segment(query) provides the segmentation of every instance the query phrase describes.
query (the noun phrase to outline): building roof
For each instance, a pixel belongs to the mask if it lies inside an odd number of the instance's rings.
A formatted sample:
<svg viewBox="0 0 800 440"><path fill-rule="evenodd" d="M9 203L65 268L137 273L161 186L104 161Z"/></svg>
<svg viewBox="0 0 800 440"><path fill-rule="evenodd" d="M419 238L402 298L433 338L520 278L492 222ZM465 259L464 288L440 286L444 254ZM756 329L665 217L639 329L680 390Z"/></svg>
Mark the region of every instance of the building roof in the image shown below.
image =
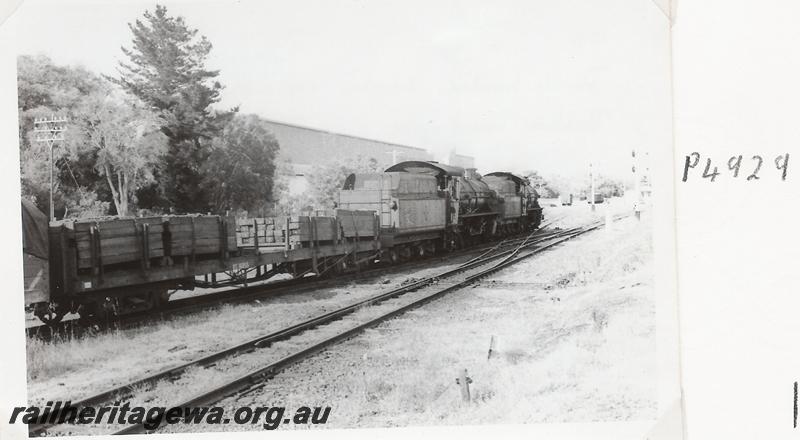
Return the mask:
<svg viewBox="0 0 800 440"><path fill-rule="evenodd" d="M268 119L264 119L266 122L298 129L302 129L335 136L345 137L371 142L376 142L388 145L400 147L419 151L427 153L427 150L423 148L410 146L381 140L373 139L331 131L295 124L289 123Z"/></svg>

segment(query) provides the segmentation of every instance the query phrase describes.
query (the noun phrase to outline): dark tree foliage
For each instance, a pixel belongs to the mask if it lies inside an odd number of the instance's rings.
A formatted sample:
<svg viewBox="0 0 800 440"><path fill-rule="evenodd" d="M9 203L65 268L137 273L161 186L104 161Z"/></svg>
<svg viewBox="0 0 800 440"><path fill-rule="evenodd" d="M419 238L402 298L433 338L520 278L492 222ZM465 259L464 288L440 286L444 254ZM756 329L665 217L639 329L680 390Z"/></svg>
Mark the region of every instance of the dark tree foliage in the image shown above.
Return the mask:
<svg viewBox="0 0 800 440"><path fill-rule="evenodd" d="M220 136L213 140L211 156L202 170L204 178L203 185L210 197L212 212L223 213L228 210L236 211L245 210L253 212L265 210L272 198L275 169L275 157L279 148L278 143L263 120L255 115L237 115L225 128Z"/></svg>
<svg viewBox="0 0 800 440"><path fill-rule="evenodd" d="M612 197L620 197L624 195L625 191L625 185L623 181L604 176L598 176L595 183L595 191L607 198Z"/></svg>
<svg viewBox="0 0 800 440"><path fill-rule="evenodd" d="M33 56L27 55L20 55L17 59L18 83L18 107L20 111L25 112L41 107L45 107L49 109L68 111L74 107L81 97L102 88L103 80L92 72L80 67L56 66L49 57L42 55Z"/></svg>
<svg viewBox="0 0 800 440"><path fill-rule="evenodd" d="M55 115L65 116L72 119L82 97L104 89L103 79L83 68L55 65L48 57L41 55L34 56L22 55L17 58L17 75L21 178L22 196L34 201L43 212L49 212L49 154L46 145L31 142L34 125L34 118ZM88 193L95 194L98 201L111 201L110 191L106 190L94 167L95 158L88 154L68 160L63 145L54 149L56 184L54 199L56 218L62 217L68 205L73 205Z"/></svg>
<svg viewBox="0 0 800 440"><path fill-rule="evenodd" d="M530 183L541 197L546 198L553 198L559 196L559 190L555 188L543 177L536 170L530 170L523 173L524 176L529 179Z"/></svg>
<svg viewBox="0 0 800 440"><path fill-rule="evenodd" d="M158 5L153 12L145 11L143 19L129 25L133 38L131 48L122 48L128 62L119 62L119 77L112 80L146 103L164 119L162 130L169 140L169 146L163 166L157 171L160 191L152 187L143 189L139 201L153 199L156 192L164 197L162 204L179 212L202 212L211 208L211 202L201 186L203 179L200 173L211 153L210 141L219 134L236 111L217 112L211 106L219 101L223 86L215 79L220 71L205 69L205 63L212 48L211 43L195 29L189 28L182 17L169 16L165 7Z"/></svg>

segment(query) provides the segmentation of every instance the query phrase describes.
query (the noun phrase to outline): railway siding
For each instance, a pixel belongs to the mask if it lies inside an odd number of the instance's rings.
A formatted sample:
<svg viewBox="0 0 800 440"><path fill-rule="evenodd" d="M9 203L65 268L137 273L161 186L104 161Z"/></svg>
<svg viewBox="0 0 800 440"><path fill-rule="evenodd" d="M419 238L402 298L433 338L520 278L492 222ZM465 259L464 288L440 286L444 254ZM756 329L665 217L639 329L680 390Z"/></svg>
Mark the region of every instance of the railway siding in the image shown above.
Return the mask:
<svg viewBox="0 0 800 440"><path fill-rule="evenodd" d="M437 275L433 278L408 284L399 290L392 290L378 297L380 303L369 302L362 305L356 304L349 308L350 312L346 315L335 315L334 320L320 321L326 325L312 332L301 333L284 342L280 338L263 345L264 339L253 345L247 344L225 356L214 360L210 371L201 371L202 377L193 377L193 368L183 371L179 379L167 381L165 387L158 386L154 392L137 384L126 387L126 393L133 389L131 404L186 405L191 406L215 403L214 397L195 397L179 403L191 391L198 392L191 384L217 383L215 371L228 377L227 382L240 375L244 367L245 375L231 383L251 384L252 365L283 365L287 362L293 363L311 349L312 353L329 344L329 340L338 341L368 326L415 306L421 301L440 296L466 282L472 283L476 276L483 275L487 269L504 265L511 258L517 258L530 251L526 248L516 248L517 245L532 245L539 242L533 249L545 249L573 236L569 234L557 234L552 238L546 238L553 234L537 232L530 237L507 243L505 247L497 246L489 256L483 256L478 260L472 260L454 271ZM223 388L209 395L226 395L237 388L232 389L223 381ZM106 396L103 401L90 401L91 405L120 398L128 399L124 396ZM446 280L445 284L451 286L443 289L439 284ZM270 372L279 371L266 366ZM288 353L283 350L284 344L288 347ZM533 235L544 236L535 240ZM73 429L68 427L59 427L58 429ZM167 395L169 400L162 400Z"/></svg>
<svg viewBox="0 0 800 440"><path fill-rule="evenodd" d="M301 334L289 340L276 342L269 344L269 350L258 350L240 353L236 356L227 357L215 363L211 369L190 369L184 372L178 380L165 382L152 389L135 389L131 400L125 399L133 404L158 405L166 406L178 404L198 390L190 385L199 383L223 385L234 377L252 374L254 365L265 365L284 360L295 359L297 353L307 349L301 347L314 347L313 352L327 349L327 339L332 338L336 341L341 341L341 335L349 335L355 330L360 331L364 324L372 325L384 316L393 316L400 310L406 311L409 307L415 307L417 301L435 297L451 289L442 290L441 281L397 298L389 299L379 304L356 308L355 312L318 330ZM445 281L444 286L460 286L460 282L469 280L470 284L480 280L472 275L485 276L479 268L461 274L454 279ZM179 352L185 349L186 345L170 347L169 352ZM205 404L217 401L194 401L190 399L186 404ZM525 254L511 253L508 258ZM258 394L258 389L254 389L253 393ZM296 362L292 360L288 365ZM276 371L283 371L283 367Z"/></svg>
<svg viewBox="0 0 800 440"><path fill-rule="evenodd" d="M499 420L522 423L551 422L586 422L596 420L639 420L655 416L656 408L653 372L657 371L655 344L653 274L650 230L646 216L640 224L632 219L622 220L611 233L594 233L486 279L475 286L384 323L347 342L285 370L280 381L269 382L258 392L225 401L226 408L248 405L330 405L333 409L326 428L493 423ZM472 403L464 407L455 379L462 368L467 368L472 379ZM491 336L497 340L492 360L486 360ZM187 431L187 427L169 427L164 432ZM246 426L225 426L225 430L251 429Z"/></svg>

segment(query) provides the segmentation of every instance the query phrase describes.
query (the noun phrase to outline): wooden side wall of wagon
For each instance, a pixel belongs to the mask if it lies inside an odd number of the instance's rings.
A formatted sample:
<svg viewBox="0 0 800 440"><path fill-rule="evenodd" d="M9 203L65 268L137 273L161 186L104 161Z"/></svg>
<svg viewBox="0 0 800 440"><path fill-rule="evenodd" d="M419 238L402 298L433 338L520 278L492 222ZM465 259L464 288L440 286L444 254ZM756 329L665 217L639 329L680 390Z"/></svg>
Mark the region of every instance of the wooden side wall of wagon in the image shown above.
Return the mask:
<svg viewBox="0 0 800 440"><path fill-rule="evenodd" d="M78 220L71 225L76 251L77 269L86 269L104 266L139 263L146 268L152 264L161 265L171 264L170 260L163 257L186 256L220 256L224 252L232 252L237 250L235 226L231 219L218 216L170 216L165 217L89 220Z"/></svg>
<svg viewBox="0 0 800 440"><path fill-rule="evenodd" d="M197 276L250 269L256 274L271 276L287 269L287 263L300 267L306 265L316 270L325 270L331 262L340 262L342 256L350 255L355 261L364 256L372 256L381 248L380 240L351 240L346 238L339 220L334 217L296 217L272 219L245 219L238 222L232 217L218 218L214 216L168 216L155 219L84 220L51 228L51 242L62 244L51 257L51 266L61 270L51 278L63 284L63 294L87 297L93 296L131 296L154 289L168 289L189 288L194 285ZM250 232L255 233L257 224L259 237L265 237L268 223L273 228L270 234L276 242L279 236L283 243L269 248L259 244L259 250L255 253L252 248L236 246L250 238ZM160 257L150 258L150 267L142 263L143 248L139 246L144 239L157 243L156 234L161 241ZM367 220L373 213L356 213L356 224L360 225L359 234L373 230ZM114 257L115 264L108 264L104 252ZM152 233L156 225L161 225L161 235ZM192 259L190 251L193 247L196 253ZM88 240L91 246L81 245Z"/></svg>
<svg viewBox="0 0 800 440"><path fill-rule="evenodd" d="M288 229L289 242L292 248L311 246L326 243L335 243L341 239L341 235L339 225L335 217L323 217L300 216L296 217L290 217L287 223Z"/></svg>
<svg viewBox="0 0 800 440"><path fill-rule="evenodd" d="M169 255L174 256L188 256L219 255L224 252L235 252L238 248L236 230L236 220L230 217L210 216L170 216L164 218L169 224L169 239L165 239L165 243L169 243Z"/></svg>
<svg viewBox="0 0 800 440"><path fill-rule="evenodd" d="M379 224L376 212L371 210L357 210L337 209L335 214L341 226L343 237L349 240L355 239L360 240L372 240L378 238L379 230Z"/></svg>
<svg viewBox="0 0 800 440"><path fill-rule="evenodd" d="M155 257L163 257L163 246L161 238L162 230L162 221L160 217L137 219L118 219L83 221L76 221L73 225L75 245L77 253L77 265L80 270L100 265L111 265L123 263L128 263L141 260L143 253L142 245L146 238L142 236L146 228L147 235L146 240L150 242L150 256ZM148 225L145 229L142 225Z"/></svg>

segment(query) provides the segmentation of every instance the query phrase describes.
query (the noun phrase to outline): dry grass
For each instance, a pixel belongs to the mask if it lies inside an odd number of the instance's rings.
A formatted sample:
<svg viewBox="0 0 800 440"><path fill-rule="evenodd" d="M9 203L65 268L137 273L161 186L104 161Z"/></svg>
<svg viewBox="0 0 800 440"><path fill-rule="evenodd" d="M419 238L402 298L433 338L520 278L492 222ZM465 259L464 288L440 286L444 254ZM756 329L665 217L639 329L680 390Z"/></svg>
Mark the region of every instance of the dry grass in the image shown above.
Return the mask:
<svg viewBox="0 0 800 440"><path fill-rule="evenodd" d="M92 366L104 361L110 356L117 352L117 347L127 343L130 338L121 332L114 331L105 335L103 344L99 345L94 344L91 339L79 338L63 341L56 340L51 342L45 342L37 338L29 338L27 343L28 381L34 381L41 377L49 377L65 375L78 370ZM62 343L69 344L71 350L56 350L52 348Z"/></svg>
<svg viewBox="0 0 800 440"><path fill-rule="evenodd" d="M152 325L62 341L46 342L30 337L27 342L27 352L29 391L33 401L43 401L61 398L83 396L202 356L209 353L256 337L322 313L332 308L351 303L374 293L374 287L362 286L356 289L350 286L331 290L325 295L294 295L236 305L224 305L212 310L177 317Z"/></svg>
<svg viewBox="0 0 800 440"><path fill-rule="evenodd" d="M292 293L241 304L229 304L204 311L176 317L151 325L62 341L44 342L30 337L27 342L28 379L29 393L32 402L83 397L203 356L215 351L258 337L337 308L353 303L382 291L396 287L411 277L423 277L450 267L452 265L440 265L409 273L398 273L374 279L372 284L365 282L313 292ZM361 313L370 313L370 307L362 308Z"/></svg>

